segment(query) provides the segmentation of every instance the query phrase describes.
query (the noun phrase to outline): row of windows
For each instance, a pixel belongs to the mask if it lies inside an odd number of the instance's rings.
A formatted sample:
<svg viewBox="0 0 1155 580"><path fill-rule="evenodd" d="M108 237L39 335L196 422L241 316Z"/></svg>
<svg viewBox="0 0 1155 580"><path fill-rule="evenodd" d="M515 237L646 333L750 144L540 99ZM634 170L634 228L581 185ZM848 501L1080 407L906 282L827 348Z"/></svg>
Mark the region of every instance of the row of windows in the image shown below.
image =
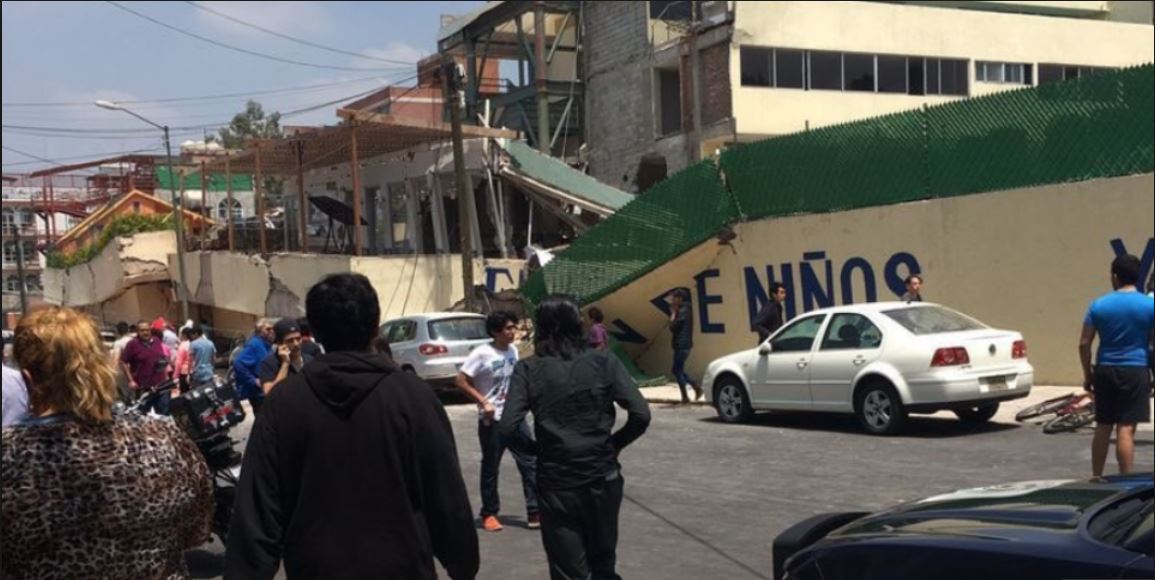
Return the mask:
<svg viewBox="0 0 1155 580"><path fill-rule="evenodd" d="M964 96L969 95L968 61L959 59L882 55L774 48L741 47L741 85L751 87L765 87L920 95L941 95Z"/></svg>
<svg viewBox="0 0 1155 580"><path fill-rule="evenodd" d="M20 291L20 278L14 275L5 278L4 283L4 291L12 293L16 293ZM25 279L25 289L28 291L37 291L42 289L41 280L40 275L28 275Z"/></svg>
<svg viewBox="0 0 1155 580"><path fill-rule="evenodd" d="M741 85L748 87L763 87L918 95L966 96L970 94L968 60L910 56L898 56L775 48L741 47ZM975 78L977 82L1031 86L1035 84L1035 68L1032 64L989 61L975 61ZM1059 64L1038 64L1038 84L1071 80L1110 70L1109 68Z"/></svg>

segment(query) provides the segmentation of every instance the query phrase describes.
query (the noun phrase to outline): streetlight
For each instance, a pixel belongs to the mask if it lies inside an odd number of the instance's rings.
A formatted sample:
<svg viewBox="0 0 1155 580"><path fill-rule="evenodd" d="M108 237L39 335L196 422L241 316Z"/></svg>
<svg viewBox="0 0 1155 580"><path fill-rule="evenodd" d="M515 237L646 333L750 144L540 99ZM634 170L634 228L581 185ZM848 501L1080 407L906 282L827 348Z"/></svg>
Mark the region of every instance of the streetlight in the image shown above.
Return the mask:
<svg viewBox="0 0 1155 580"><path fill-rule="evenodd" d="M186 282L185 256L183 240L183 205L173 180L178 178L174 170L169 128L167 125L160 125L113 101L99 100L94 103L99 108L115 111L120 111L130 115L147 124L162 130L166 152L166 162L172 188L173 207L178 265L178 295L181 305L181 320L189 320L189 303Z"/></svg>

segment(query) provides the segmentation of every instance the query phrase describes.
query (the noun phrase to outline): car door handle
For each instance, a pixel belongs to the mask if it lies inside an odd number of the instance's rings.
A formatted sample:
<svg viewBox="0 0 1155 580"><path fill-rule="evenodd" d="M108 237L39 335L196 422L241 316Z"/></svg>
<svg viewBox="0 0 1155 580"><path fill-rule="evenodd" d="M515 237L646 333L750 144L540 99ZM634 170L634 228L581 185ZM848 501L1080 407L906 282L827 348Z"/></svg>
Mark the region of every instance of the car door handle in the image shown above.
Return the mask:
<svg viewBox="0 0 1155 580"><path fill-rule="evenodd" d="M800 361L797 363L797 367L799 370L803 370L808 367L809 363L806 361Z"/></svg>
<svg viewBox="0 0 1155 580"><path fill-rule="evenodd" d="M866 359L862 358L857 358L852 361L855 366L860 366L866 363Z"/></svg>

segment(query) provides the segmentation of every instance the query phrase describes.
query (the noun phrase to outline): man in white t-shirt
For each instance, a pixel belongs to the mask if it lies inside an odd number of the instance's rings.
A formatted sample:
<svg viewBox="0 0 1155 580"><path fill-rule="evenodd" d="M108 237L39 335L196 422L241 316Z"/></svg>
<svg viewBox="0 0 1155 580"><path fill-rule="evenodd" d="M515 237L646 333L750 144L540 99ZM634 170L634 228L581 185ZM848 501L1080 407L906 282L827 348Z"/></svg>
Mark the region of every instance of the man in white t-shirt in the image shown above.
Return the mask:
<svg viewBox="0 0 1155 580"><path fill-rule="evenodd" d="M494 532L501 531L503 527L498 517L500 510L500 496L498 492L498 479L500 464L507 447L499 434L498 428L514 369L518 361L518 350L513 346L518 328L518 318L510 312L496 311L486 318L487 331L493 343L476 348L465 361L456 379L456 387L479 406L478 434L482 455L480 486L482 505L480 513L483 530ZM527 524L530 529L540 528L536 490L536 456L511 450L521 474L527 511ZM518 436L532 438L528 425L522 423Z"/></svg>

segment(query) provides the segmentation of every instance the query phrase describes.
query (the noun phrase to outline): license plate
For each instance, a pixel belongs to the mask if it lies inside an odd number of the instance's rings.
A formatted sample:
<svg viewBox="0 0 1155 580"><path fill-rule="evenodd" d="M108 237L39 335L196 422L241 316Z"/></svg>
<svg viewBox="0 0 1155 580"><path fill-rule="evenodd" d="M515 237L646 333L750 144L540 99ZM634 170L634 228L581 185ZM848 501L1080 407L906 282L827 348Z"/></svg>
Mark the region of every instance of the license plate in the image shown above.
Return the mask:
<svg viewBox="0 0 1155 580"><path fill-rule="evenodd" d="M999 377L991 377L986 380L990 391L1004 391L1009 389L1007 378L1001 376Z"/></svg>

